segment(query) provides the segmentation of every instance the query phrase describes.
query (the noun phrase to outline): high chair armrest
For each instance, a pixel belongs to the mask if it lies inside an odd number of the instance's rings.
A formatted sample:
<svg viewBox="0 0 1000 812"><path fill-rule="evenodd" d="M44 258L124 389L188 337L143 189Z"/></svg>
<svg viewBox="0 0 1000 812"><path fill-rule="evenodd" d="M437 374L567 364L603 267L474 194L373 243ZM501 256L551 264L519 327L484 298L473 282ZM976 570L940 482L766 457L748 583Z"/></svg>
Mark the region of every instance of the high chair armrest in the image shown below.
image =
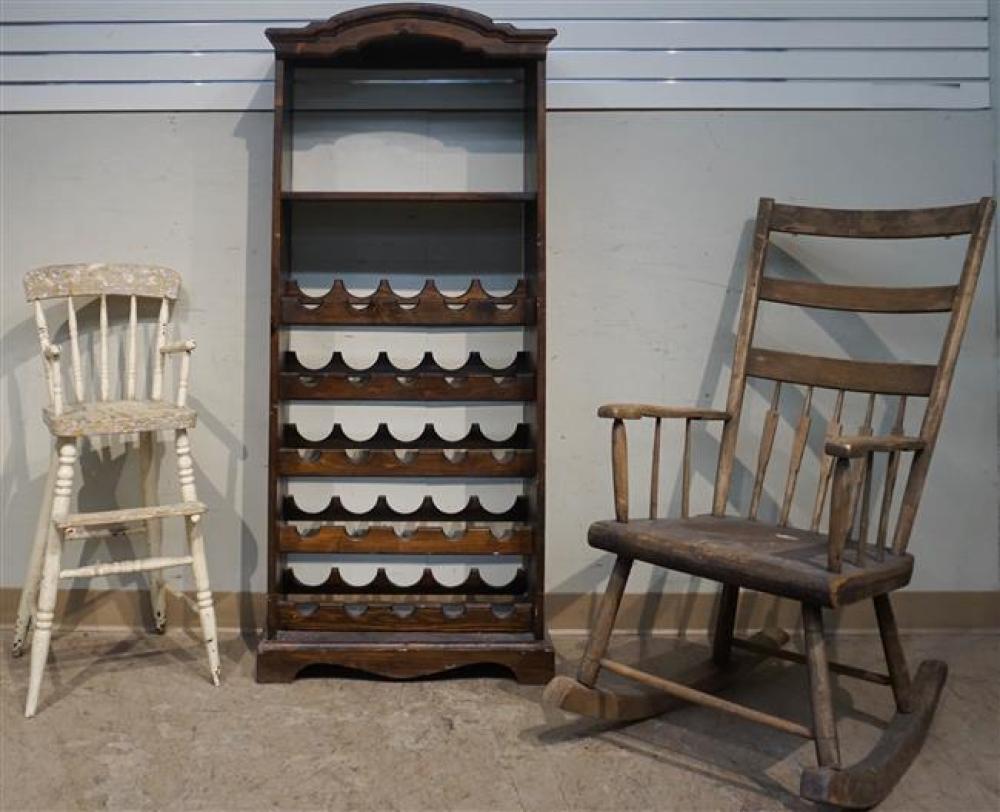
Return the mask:
<svg viewBox="0 0 1000 812"><path fill-rule="evenodd" d="M184 352L190 353L197 347L196 342L191 339L187 340L166 344L160 348L159 352L164 355L168 354Z"/></svg>

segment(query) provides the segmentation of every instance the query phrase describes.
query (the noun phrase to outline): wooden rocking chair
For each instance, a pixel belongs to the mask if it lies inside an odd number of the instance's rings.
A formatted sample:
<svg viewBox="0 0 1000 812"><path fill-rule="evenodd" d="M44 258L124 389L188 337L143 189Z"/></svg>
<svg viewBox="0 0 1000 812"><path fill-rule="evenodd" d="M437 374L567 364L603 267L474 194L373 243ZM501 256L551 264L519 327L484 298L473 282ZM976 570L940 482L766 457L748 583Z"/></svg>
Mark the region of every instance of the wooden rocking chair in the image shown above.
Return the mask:
<svg viewBox="0 0 1000 812"><path fill-rule="evenodd" d="M904 774L922 745L948 671L943 661L923 661L911 683L888 594L910 582L914 560L906 550L941 422L989 235L996 202L985 197L975 204L924 210L862 211L810 208L760 201L738 328L726 409L721 411L628 404L602 405L597 416L612 419L612 451L615 521L596 522L589 529L588 544L618 556L575 679L559 675L547 686L544 700L571 712L620 720L645 718L662 712L678 699L722 710L814 741L819 767L805 769L799 791L804 798L841 807L862 808L878 804ZM632 564L636 559L723 583L709 671L693 685L666 680L606 658L608 642ZM900 239L971 235L958 285L938 287L863 287L790 281L763 275L771 232L829 237ZM754 347L754 329L760 301L813 308L875 313L951 313L937 365L831 359ZM770 656L808 665L813 725L809 727L722 699L713 693L740 670L730 656L733 646L752 652L746 666ZM829 672L892 686L897 712L872 753L852 767L841 764ZM866 599L873 601L889 674L879 674L827 660L821 611ZM726 515L739 423L748 377L775 382L770 407L765 416L748 518ZM805 656L781 648L788 636L758 634L746 641L733 636L740 587L800 601L805 635ZM836 403L828 428L811 528L802 531L787 524L808 433L813 389L835 389ZM776 525L757 521L765 474L774 443L781 386L805 386L802 412L794 434L784 495ZM691 427L694 421L720 421L723 425L711 515L688 517ZM651 519L629 520L626 423L643 418L654 419ZM685 421L680 519L656 519L661 422L672 417ZM845 391L867 395L867 418L856 435L843 436L840 424ZM602 668L658 690L652 695L620 694L595 687ZM893 396L897 401L894 426L887 436L873 436L872 415L876 395ZM882 499L873 544L869 540L874 455L887 454ZM913 454L890 545L888 537L900 456ZM916 436L905 435L903 418L907 398L927 398L922 423ZM828 489L831 493L828 532L821 532L820 524Z"/></svg>

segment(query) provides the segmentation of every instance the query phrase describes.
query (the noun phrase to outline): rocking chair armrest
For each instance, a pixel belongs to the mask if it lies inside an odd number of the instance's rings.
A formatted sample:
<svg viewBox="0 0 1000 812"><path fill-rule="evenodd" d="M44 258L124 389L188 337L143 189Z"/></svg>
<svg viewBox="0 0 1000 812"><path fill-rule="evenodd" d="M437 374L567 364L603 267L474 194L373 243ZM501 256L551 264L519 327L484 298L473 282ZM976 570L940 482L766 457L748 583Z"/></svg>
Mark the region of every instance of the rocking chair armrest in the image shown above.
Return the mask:
<svg viewBox="0 0 1000 812"><path fill-rule="evenodd" d="M598 409L598 417L612 419L612 475L616 521L627 522L629 517L628 472L628 447L625 420L636 420L646 417L655 418L653 445L653 456L650 487L650 518L656 518L658 504L661 419L666 418L684 419L684 443L682 477L682 499L681 510L683 517L688 515L691 474L691 427L694 420L716 420L726 422L731 418L730 412L696 407L673 407L644 404L605 404Z"/></svg>
<svg viewBox="0 0 1000 812"><path fill-rule="evenodd" d="M600 406L597 412L598 417L613 419L634 420L647 417L654 418L705 420L717 420L728 421L731 416L728 412L698 407L677 407L627 403L614 403Z"/></svg>
<svg viewBox="0 0 1000 812"><path fill-rule="evenodd" d="M925 441L918 437L895 435L874 436L866 435L858 436L839 436L831 438L826 442L825 449L826 453L832 456L840 458L860 458L874 452L897 452L920 451L926 446Z"/></svg>
<svg viewBox="0 0 1000 812"><path fill-rule="evenodd" d="M164 355L184 352L189 353L196 349L196 341L189 339L187 340L163 345L160 349L159 352Z"/></svg>

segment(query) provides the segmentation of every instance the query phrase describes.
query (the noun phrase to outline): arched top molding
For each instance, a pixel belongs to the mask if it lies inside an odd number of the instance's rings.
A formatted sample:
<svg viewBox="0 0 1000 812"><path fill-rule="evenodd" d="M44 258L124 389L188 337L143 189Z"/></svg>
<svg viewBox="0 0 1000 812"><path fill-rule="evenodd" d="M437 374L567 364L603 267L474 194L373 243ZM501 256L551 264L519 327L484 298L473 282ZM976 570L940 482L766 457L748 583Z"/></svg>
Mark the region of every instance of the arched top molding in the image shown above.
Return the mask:
<svg viewBox="0 0 1000 812"><path fill-rule="evenodd" d="M485 15L454 7L433 4L411 3L396 3L375 5L345 12L300 28L268 28L266 33L278 57L311 59L332 57L349 54L374 43L386 44L397 38L437 41L458 48L463 52L498 59L543 59L548 44L557 32L553 29L521 29L507 23L496 23Z"/></svg>

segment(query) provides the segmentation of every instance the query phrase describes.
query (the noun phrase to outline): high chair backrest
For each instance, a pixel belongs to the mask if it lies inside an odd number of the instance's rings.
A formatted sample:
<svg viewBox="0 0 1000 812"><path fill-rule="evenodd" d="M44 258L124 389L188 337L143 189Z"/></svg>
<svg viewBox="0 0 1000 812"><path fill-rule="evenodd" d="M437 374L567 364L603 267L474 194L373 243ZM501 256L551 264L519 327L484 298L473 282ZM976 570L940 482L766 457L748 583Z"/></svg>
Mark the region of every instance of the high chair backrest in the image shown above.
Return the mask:
<svg viewBox="0 0 1000 812"><path fill-rule="evenodd" d="M995 203L990 197L971 204L931 209L895 210L835 210L781 204L766 198L760 200L737 333L727 405L731 417L723 431L713 506L715 515L724 515L732 479L740 415L749 378L773 381L771 403L764 420L749 510L750 518L756 518L776 432L782 388L803 387L802 406L792 445L778 524L786 525L810 428L814 389L829 389L837 393L826 435L847 434L870 435L876 395L896 398L892 434L902 435L907 399L926 398L919 434L921 448L914 453L892 536L892 552L905 553L941 422L989 236ZM764 275L771 233L857 239L906 239L969 236L963 267L955 284L931 287L888 287L843 285L787 280ZM754 335L760 301L804 308L871 313L951 313L936 364L893 363L823 357L755 346ZM900 453L889 454L876 536L879 551L885 544L894 503L893 492ZM872 455L858 462L857 490L862 492L858 526L859 551L867 542ZM841 432L841 418L846 394L854 392L866 397L864 421L856 431ZM825 455L822 462L810 529L818 530L831 477L832 459Z"/></svg>
<svg viewBox="0 0 1000 812"><path fill-rule="evenodd" d="M172 304L178 297L181 281L180 274L168 268L127 264L74 264L41 267L28 272L24 279L26 298L32 303L45 366L52 414L59 415L65 407L59 348L53 343L42 301L49 299L66 299L66 325L71 365L71 390L77 403L87 403L84 369L81 358L81 336L78 324L78 310L97 299L99 304L96 355L97 387L91 387L90 400L131 400L144 399L163 400L164 352ZM148 396L139 392L137 386L140 351L139 303L141 299L159 301ZM118 386L113 386L109 345L115 340L115 333L120 334L125 357L124 371ZM109 300L127 300L127 321L113 331L109 316Z"/></svg>

